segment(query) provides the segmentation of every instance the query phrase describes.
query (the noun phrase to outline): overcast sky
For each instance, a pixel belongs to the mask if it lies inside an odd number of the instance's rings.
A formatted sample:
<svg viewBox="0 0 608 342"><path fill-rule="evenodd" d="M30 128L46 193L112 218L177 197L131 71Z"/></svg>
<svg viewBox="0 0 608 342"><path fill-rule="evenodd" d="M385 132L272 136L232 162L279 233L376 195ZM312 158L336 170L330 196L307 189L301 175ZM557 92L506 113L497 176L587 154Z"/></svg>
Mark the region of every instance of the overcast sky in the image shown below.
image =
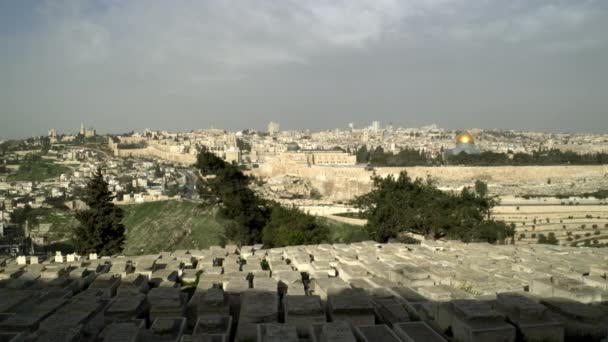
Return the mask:
<svg viewBox="0 0 608 342"><path fill-rule="evenodd" d="M368 125L373 120L408 128L433 123L449 128L499 128L553 131L607 132L608 123L608 0L551 1L547 0L285 0L244 1L240 0L47 0L0 0L0 138L45 134L48 127L63 132L75 132L82 122L103 132L121 132L144 129L188 130L213 126L227 129L264 128L269 120L276 120L286 129L320 129Z"/></svg>

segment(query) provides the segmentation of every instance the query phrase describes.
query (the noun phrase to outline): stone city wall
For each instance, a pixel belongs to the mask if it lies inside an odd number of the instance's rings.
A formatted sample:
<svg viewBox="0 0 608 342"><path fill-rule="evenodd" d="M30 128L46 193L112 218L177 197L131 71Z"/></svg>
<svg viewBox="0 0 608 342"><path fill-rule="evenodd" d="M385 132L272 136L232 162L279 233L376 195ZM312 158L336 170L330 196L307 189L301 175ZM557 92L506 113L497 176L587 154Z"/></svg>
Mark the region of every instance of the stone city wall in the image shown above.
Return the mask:
<svg viewBox="0 0 608 342"><path fill-rule="evenodd" d="M130 156L151 157L159 158L165 160L185 164L194 164L196 161L196 155L179 153L167 151L163 150L157 146L147 146L146 148L138 149L121 149L115 148L115 156L124 157Z"/></svg>
<svg viewBox="0 0 608 342"><path fill-rule="evenodd" d="M390 175L397 175L402 171L407 171L411 178L430 178L441 188L452 188L457 189L463 186L472 186L477 179L487 182L491 192L500 195L531 195L538 194L549 195L591 192L608 188L608 165L592 166L573 166L471 167L456 166L440 167L379 167L370 172L360 165L354 166L339 166L335 167L314 165L309 166L280 163L276 163L271 161L252 171L252 175L264 178L286 175L296 176L309 181L326 199L337 201L347 201L359 195L369 192L372 188L371 176L376 175L383 177Z"/></svg>

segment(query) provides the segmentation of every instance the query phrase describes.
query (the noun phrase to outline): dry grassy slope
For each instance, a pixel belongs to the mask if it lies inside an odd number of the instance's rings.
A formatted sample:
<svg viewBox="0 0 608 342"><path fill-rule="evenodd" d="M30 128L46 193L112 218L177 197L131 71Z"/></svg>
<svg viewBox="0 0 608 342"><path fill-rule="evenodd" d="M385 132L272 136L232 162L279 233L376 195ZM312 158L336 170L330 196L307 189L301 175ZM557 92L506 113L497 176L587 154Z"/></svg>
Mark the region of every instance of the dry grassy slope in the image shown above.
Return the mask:
<svg viewBox="0 0 608 342"><path fill-rule="evenodd" d="M166 201L124 206L125 214L123 222L127 230L127 236L124 254L146 254L179 249L203 249L213 245L218 245L222 243L226 221L218 217L217 210L204 208L194 203L173 201Z"/></svg>

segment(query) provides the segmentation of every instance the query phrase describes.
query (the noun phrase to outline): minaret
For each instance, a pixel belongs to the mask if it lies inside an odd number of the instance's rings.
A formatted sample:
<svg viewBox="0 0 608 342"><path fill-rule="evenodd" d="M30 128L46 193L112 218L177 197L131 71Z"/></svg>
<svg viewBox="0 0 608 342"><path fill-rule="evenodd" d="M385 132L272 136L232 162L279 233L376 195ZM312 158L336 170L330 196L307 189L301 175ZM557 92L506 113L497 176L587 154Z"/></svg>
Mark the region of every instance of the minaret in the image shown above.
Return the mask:
<svg viewBox="0 0 608 342"><path fill-rule="evenodd" d="M84 125L85 124L81 123L80 131L80 135L84 135L83 136L85 135L85 130Z"/></svg>

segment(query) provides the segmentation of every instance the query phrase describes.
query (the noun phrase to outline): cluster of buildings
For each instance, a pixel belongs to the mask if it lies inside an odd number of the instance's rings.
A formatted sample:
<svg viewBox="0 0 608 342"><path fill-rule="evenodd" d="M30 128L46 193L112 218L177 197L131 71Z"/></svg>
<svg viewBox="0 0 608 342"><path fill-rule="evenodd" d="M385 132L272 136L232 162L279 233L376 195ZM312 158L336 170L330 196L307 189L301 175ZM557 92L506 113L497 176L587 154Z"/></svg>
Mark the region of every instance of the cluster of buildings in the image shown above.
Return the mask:
<svg viewBox="0 0 608 342"><path fill-rule="evenodd" d="M531 153L540 149L556 148L566 151L574 151L581 153L608 152L608 136L588 134L561 134L486 130L474 129L467 131L459 131L443 129L433 125L416 128L396 128L391 125L383 126L376 120L368 127L356 128L351 123L348 129L338 129L315 132L307 130L281 130L279 122L269 122L266 132L248 130L233 132L217 129L205 129L175 133L147 130L127 136L120 136L110 144L116 156L137 155L148 155L186 164L194 162L197 154L202 149L212 152L230 162L253 164L263 163L276 158L303 160L315 164L317 159L320 165L333 165L356 164L355 159L350 158L364 145L368 151L381 147L385 152L396 153L404 149L414 149L435 158L447 153L456 154L462 152L476 154L482 151L490 151L504 153ZM140 149L120 148L129 144L140 144ZM298 152L308 156L295 156Z"/></svg>
<svg viewBox="0 0 608 342"><path fill-rule="evenodd" d="M608 249L585 249L551 246L526 246L450 243L424 241L419 245L365 243L308 245L266 249L261 245L239 247L230 245L135 256L63 255L59 252L46 260L35 256L0 259L0 332L5 340L72 341L202 341L316 342L361 341L405 342L450 341L601 341L608 337L608 308L601 304L608 298L607 267Z"/></svg>
<svg viewBox="0 0 608 342"><path fill-rule="evenodd" d="M165 200L182 197L197 198L194 188L195 180L190 171L168 162L150 159L114 158L103 151L72 146L59 143L53 144L49 150L41 154L39 144L33 143L24 150L9 150L0 159L1 164L5 166L5 172L0 174L0 251L11 249L13 242L27 235L21 226L14 225L13 218L15 210L27 207L34 209L42 208L61 216L71 216L70 210L82 209L87 207L79 198L87 182L98 168L101 167L110 190L116 197L113 201L117 204L131 204ZM64 227L50 227L56 224L64 224L64 221L56 222L48 216L42 215L37 224L29 223L30 236L36 244L42 245L51 241L46 238L50 231ZM55 177L33 180L14 180L11 175L18 173L21 167L47 168L51 166L60 167L63 172ZM33 155L37 158L33 163Z"/></svg>

